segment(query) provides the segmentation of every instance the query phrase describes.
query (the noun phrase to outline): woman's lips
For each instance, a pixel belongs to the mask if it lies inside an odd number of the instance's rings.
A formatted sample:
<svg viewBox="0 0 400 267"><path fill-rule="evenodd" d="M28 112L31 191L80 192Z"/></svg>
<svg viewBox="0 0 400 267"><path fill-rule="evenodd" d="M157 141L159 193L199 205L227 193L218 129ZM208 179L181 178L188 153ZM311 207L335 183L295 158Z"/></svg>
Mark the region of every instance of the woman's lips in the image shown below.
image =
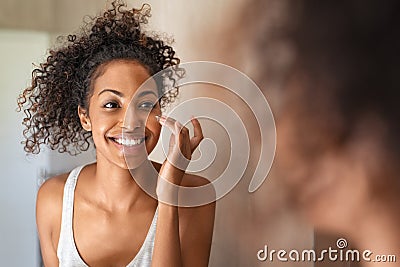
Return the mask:
<svg viewBox="0 0 400 267"><path fill-rule="evenodd" d="M133 146L142 144L145 140L145 137L131 138L125 138L119 137L121 138L111 138L113 141L121 145L126 146Z"/></svg>
<svg viewBox="0 0 400 267"><path fill-rule="evenodd" d="M129 137L129 138L124 136L123 138L121 137L109 137L109 138L116 146L116 147L126 155L136 155L141 153L145 153L145 142L147 138L148 137Z"/></svg>

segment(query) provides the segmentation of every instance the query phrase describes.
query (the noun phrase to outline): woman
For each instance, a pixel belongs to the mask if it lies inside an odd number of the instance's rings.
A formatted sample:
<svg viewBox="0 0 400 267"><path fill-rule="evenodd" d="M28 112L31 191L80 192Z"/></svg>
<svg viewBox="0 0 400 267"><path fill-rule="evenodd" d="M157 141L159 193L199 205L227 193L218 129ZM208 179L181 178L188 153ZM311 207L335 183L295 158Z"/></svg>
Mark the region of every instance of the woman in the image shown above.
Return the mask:
<svg viewBox="0 0 400 267"><path fill-rule="evenodd" d="M178 198L178 192L169 192L161 181L188 187L206 185L207 179L185 173L171 162L183 156L188 160L203 138L201 127L197 119L193 118L194 136L190 137L188 129L172 119L161 115L161 108L173 101L176 91L166 91L157 83L158 87L143 92L138 88L154 74L179 63L172 48L156 37L151 37L143 32L141 28L149 16L149 10L145 6L141 9L126 10L121 2L114 1L111 8L98 17L78 35L70 35L62 46L50 51L47 61L33 71L32 86L26 89L19 99L19 106L27 115L24 121L25 151L39 154L41 144L45 144L62 152L78 153L89 148L91 137L96 148L96 163L75 168L71 173L59 175L48 180L41 186L37 198L37 224L43 260L46 266L207 266L210 252L215 208L215 203L193 208L182 208L154 199L146 193L136 181L140 179L148 179L139 167L148 164L147 156L154 148L160 136L161 125L168 127L172 133L168 158L163 164L150 163L160 173L155 192L159 195L174 199ZM130 164L135 164L132 172ZM131 173L142 177L132 177Z"/></svg>

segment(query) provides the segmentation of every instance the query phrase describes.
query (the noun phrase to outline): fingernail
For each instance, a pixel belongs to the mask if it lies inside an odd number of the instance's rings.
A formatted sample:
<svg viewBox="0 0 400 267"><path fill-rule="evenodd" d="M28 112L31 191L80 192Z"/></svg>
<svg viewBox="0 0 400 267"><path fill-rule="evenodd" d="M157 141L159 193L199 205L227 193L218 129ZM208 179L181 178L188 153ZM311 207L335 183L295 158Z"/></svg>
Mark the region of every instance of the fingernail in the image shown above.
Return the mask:
<svg viewBox="0 0 400 267"><path fill-rule="evenodd" d="M164 116L159 116L157 115L155 116L158 122L162 125L166 124L165 123L165 119Z"/></svg>

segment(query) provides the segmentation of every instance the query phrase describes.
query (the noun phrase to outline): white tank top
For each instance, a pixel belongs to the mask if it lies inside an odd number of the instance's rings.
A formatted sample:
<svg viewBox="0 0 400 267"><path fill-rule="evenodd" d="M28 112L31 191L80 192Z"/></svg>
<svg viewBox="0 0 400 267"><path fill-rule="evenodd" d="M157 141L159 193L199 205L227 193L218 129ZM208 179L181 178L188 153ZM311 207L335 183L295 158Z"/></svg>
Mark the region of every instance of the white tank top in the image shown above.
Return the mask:
<svg viewBox="0 0 400 267"><path fill-rule="evenodd" d="M81 258L78 252L74 241L72 224L73 216L74 193L78 177L80 172L84 166L80 166L71 171L67 179L64 189L62 213L62 220L59 241L57 250L57 254L59 261L59 267L89 267ZM126 267L144 267L151 266L151 261L153 252L158 212L158 206L157 208L150 227L144 242L138 253L132 261Z"/></svg>

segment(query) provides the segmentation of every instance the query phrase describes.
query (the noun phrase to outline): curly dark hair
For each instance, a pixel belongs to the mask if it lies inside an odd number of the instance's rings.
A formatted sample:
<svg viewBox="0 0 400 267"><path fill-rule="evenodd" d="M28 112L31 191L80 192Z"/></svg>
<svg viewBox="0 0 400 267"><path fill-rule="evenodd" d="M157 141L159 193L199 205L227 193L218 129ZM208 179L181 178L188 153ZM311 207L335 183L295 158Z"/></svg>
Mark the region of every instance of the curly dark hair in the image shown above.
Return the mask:
<svg viewBox="0 0 400 267"><path fill-rule="evenodd" d="M78 106L87 109L92 90L92 85L101 70L101 66L113 60L134 60L141 64L153 75L160 71L172 66L177 66L180 61L175 55L174 49L155 34L150 35L142 30L142 26L147 23L150 13L150 6L146 4L139 9L127 9L125 4L119 0L115 0L111 3L111 7L102 14L85 23L78 34L65 36L59 47L50 50L46 61L32 71L32 83L18 98L18 111L24 111L25 115L22 124L26 127L23 132L24 138L23 144L26 152L35 154L39 153L42 144L47 144L53 150L75 154L88 150L91 141L92 133L84 130L81 126L77 110ZM159 85L160 104L162 108L174 101L179 89L167 90Z"/></svg>
<svg viewBox="0 0 400 267"><path fill-rule="evenodd" d="M281 113L285 112L296 103L307 115L301 115L302 122L314 120L314 126L327 127L329 135L335 135L338 145L347 142L359 125L359 121L366 116L374 116L388 128L386 142L389 150L397 153L400 160L400 110L399 106L400 92L399 87L400 37L397 26L400 22L400 0L387 0L382 5L380 1L370 0L361 1L355 0L340 1L332 0L304 0L300 1L280 0L253 0L240 23L247 22L244 31L255 29L247 39L252 41L252 48L256 51L257 63L261 71L258 79L265 88L273 88L270 81L280 79L275 82L280 88ZM310 140L310 127L298 127L298 131L304 131L304 137ZM327 119L327 114L335 116L342 126L334 125L332 120ZM298 87L286 85L296 75ZM295 95L287 90L291 87L294 91L301 86L302 91ZM292 102L282 103L288 100L289 94L293 94ZM250 14L253 19L248 19ZM299 137L298 142L303 142Z"/></svg>

